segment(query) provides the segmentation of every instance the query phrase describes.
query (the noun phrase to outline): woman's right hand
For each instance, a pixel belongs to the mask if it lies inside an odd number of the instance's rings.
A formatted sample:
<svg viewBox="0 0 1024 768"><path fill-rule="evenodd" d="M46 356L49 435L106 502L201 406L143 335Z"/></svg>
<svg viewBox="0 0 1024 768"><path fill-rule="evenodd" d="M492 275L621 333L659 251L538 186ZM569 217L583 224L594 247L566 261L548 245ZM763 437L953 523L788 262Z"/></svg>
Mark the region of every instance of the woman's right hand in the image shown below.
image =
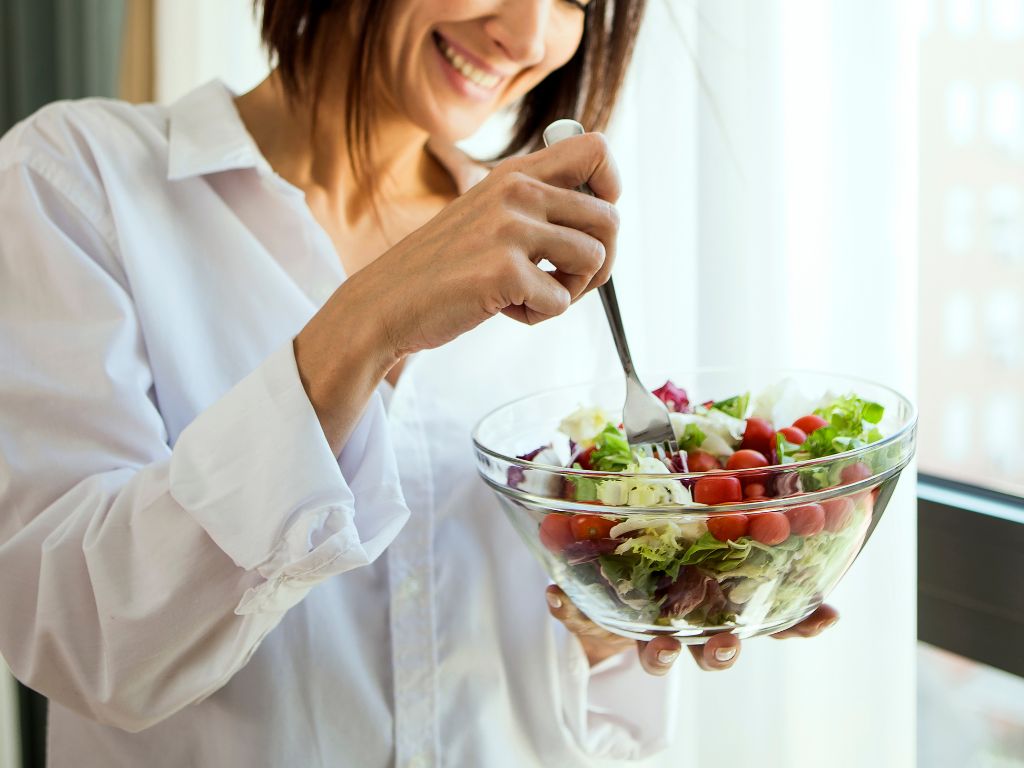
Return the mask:
<svg viewBox="0 0 1024 768"><path fill-rule="evenodd" d="M483 181L362 270L348 279L296 338L296 359L303 382L331 443L338 449L362 410L362 404L385 373L405 355L444 344L500 312L530 325L560 314L587 291L607 281L614 261L619 218L614 205L620 193L620 179L602 134L584 134L529 155L507 159L495 168ZM594 197L575 190L583 183L590 184ZM537 265L545 258L555 269L548 273ZM353 411L353 398L360 406Z"/></svg>
<svg viewBox="0 0 1024 768"><path fill-rule="evenodd" d="M430 222L403 240L352 279L353 287L377 299L376 321L380 323L393 353L399 357L419 350L441 346L500 312L530 325L560 314L589 289L607 281L614 259L618 220L614 203L620 194L620 181L603 135L590 134L532 154L504 161L474 188L448 206ZM586 181L596 194L595 198L575 190ZM544 258L556 268L551 274L537 267Z"/></svg>

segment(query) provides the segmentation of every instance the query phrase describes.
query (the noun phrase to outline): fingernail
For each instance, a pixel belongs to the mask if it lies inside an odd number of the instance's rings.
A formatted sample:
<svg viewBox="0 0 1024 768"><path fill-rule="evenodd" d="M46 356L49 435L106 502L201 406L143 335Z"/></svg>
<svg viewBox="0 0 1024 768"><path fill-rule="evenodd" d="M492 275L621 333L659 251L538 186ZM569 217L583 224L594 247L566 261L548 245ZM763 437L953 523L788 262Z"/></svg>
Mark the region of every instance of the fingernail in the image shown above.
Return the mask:
<svg viewBox="0 0 1024 768"><path fill-rule="evenodd" d="M551 608L556 610L562 607L562 601L557 593L549 592L546 593L547 601Z"/></svg>
<svg viewBox="0 0 1024 768"><path fill-rule="evenodd" d="M839 619L833 618L832 619L826 620L820 623L816 627L816 631L819 633L828 629L835 625Z"/></svg>
<svg viewBox="0 0 1024 768"><path fill-rule="evenodd" d="M733 647L723 648L719 648L715 650L714 655L717 661L724 663L732 660L736 655L737 649L734 645Z"/></svg>
<svg viewBox="0 0 1024 768"><path fill-rule="evenodd" d="M665 649L658 652L657 657L658 662L663 665L670 665L675 661L679 654L679 650L671 650Z"/></svg>

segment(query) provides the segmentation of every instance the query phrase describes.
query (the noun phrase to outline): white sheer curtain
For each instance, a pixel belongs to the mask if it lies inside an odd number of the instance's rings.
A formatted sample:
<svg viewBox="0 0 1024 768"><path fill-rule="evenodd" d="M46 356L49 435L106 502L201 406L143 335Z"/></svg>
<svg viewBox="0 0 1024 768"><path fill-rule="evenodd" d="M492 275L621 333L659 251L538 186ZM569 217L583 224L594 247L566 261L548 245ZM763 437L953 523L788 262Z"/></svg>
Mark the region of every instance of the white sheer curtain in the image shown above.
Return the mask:
<svg viewBox="0 0 1024 768"><path fill-rule="evenodd" d="M856 374L880 380L912 396L916 386L916 49L920 0L650 0L649 15L612 138L627 189L621 204L623 227L616 281L638 363L651 370L722 364L790 366ZM735 670L706 674L682 663L686 695L674 750L654 766L756 765L760 768L909 768L915 764L916 539L914 477L907 473L866 551L830 599L843 613L838 626L814 641L749 640ZM238 90L258 80L265 71L247 0L210 3L158 0L158 98L171 99L198 82L219 74ZM502 126L499 119L470 145L495 147Z"/></svg>
<svg viewBox="0 0 1024 768"><path fill-rule="evenodd" d="M653 0L627 97L612 134L629 193L623 204L622 266L616 272L637 352L649 365L667 357L678 364L784 366L844 372L877 379L913 396L916 385L916 127L918 6L881 0ZM800 767L913 766L915 762L916 546L914 475L908 471L866 551L830 599L843 613L838 626L814 641L750 640L734 670L713 676L685 667L685 700L675 756L664 764L704 766L723 764Z"/></svg>

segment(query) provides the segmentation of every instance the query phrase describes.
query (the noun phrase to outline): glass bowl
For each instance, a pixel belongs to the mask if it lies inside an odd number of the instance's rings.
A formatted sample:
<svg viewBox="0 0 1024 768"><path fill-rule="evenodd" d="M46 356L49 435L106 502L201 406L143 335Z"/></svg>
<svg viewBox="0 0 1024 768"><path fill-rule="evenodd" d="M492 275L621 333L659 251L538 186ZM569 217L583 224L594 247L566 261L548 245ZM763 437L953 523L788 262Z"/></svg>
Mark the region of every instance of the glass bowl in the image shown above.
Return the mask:
<svg viewBox="0 0 1024 768"><path fill-rule="evenodd" d="M908 400L891 389L862 379L808 372L707 369L675 376L694 404L747 392L766 394L755 398L755 415L768 416L776 430L807 414L824 399L851 393L884 406L880 440L839 454L776 466L708 472L625 474L566 468L574 447L557 426L578 408L596 406L618 422L625 390L621 381L591 383L546 390L500 407L482 419L472 434L479 473L497 496L510 521L552 579L592 621L619 635L644 640L661 635L676 636L682 643L701 643L714 634L729 632L744 638L777 632L798 623L818 607L850 567L878 523L915 446L916 411ZM713 475L736 477L745 488L757 482L756 499L707 506L680 492ZM589 484L594 501L570 500L582 484Z"/></svg>

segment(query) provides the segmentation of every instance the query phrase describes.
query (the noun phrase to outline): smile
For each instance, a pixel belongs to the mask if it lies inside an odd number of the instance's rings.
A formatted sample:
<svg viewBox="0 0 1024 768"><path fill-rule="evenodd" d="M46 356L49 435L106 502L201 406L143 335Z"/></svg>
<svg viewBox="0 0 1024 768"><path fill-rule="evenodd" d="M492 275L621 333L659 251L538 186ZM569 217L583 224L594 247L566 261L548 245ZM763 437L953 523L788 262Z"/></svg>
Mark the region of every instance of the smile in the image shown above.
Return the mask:
<svg viewBox="0 0 1024 768"><path fill-rule="evenodd" d="M455 50L439 35L435 34L434 38L438 48L446 60L465 78L481 88L492 89L502 80L501 76L482 70L472 64Z"/></svg>

